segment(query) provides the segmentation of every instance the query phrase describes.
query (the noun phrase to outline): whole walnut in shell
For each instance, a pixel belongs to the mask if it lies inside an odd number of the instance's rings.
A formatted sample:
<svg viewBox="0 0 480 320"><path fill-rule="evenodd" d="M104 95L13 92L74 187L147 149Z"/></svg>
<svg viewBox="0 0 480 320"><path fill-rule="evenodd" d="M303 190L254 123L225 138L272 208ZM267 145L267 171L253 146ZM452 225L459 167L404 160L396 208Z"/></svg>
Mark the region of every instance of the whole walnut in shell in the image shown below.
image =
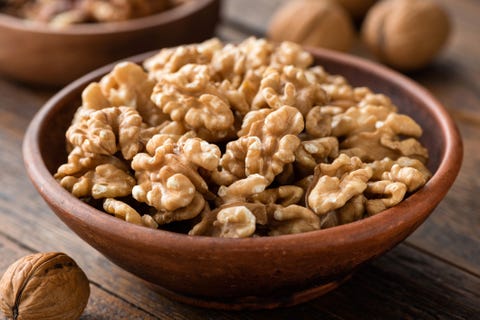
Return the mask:
<svg viewBox="0 0 480 320"><path fill-rule="evenodd" d="M371 6L373 6L377 0L334 0L338 3L344 7L356 21L361 20L365 15Z"/></svg>
<svg viewBox="0 0 480 320"><path fill-rule="evenodd" d="M56 320L74 320L79 318L87 304L90 292L89 282L86 276L73 259L63 253L52 252L50 253L39 253L26 256L11 264L0 280L0 308L8 319L21 320L37 320L41 319Z"/></svg>
<svg viewBox="0 0 480 320"><path fill-rule="evenodd" d="M385 0L372 7L366 17L362 27L362 36L369 49L383 62L397 69L404 71L409 71L421 68L428 64L440 50L448 38L450 27L449 19L445 11L433 0Z"/></svg>
<svg viewBox="0 0 480 320"><path fill-rule="evenodd" d="M345 51L349 50L352 45L355 35L353 24L349 15L339 4L329 0L296 0L285 3L274 15L269 25L267 33L269 38L275 41L291 41L308 46L329 48L334 50Z"/></svg>

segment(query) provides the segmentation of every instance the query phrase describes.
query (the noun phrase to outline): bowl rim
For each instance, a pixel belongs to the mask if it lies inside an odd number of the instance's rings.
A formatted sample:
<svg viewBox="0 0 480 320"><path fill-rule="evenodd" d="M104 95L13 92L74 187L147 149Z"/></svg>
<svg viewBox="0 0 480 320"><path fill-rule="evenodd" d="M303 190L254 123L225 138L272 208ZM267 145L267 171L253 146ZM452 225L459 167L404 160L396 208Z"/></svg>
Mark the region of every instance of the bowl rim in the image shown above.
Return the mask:
<svg viewBox="0 0 480 320"><path fill-rule="evenodd" d="M65 35L75 36L82 35L106 35L116 33L127 32L154 27L161 25L165 25L189 16L205 8L214 3L218 3L220 0L190 0L187 2L176 6L170 9L154 14L143 17L123 21L115 22L80 24L71 25L66 28L57 28L41 23L34 22L4 13L0 13L0 27L5 27L10 29L38 34Z"/></svg>
<svg viewBox="0 0 480 320"><path fill-rule="evenodd" d="M221 238L202 236L193 236L164 230L152 229L126 222L103 212L81 201L62 188L48 170L41 156L39 142L39 133L45 125L43 122L63 99L67 99L89 83L111 70L118 61L93 71L73 82L53 96L35 115L28 128L23 141L23 151L25 167L33 184L48 204L61 208L63 214L83 223L102 231L104 237L122 239L124 245L131 246L130 240L147 245L145 251L154 252L155 248L169 246L172 250L184 248L187 243L191 250L209 250L222 248L232 251L265 251L274 246L293 250L300 242L303 248L319 246L344 247L352 243L369 241L373 238L382 239L392 230L401 230L405 225L414 223L416 227L411 232L425 220L450 189L460 169L463 157L463 143L457 126L441 103L425 88L403 75L377 63L351 55L318 48L307 48L314 56L347 65L367 72L383 79L387 79L396 86L401 87L420 100L436 119L445 141L445 145L438 168L426 185L395 206L373 216L340 226L297 234L239 239ZM159 51L155 50L121 60L139 63ZM433 202L424 200L428 194L435 195L437 200Z"/></svg>

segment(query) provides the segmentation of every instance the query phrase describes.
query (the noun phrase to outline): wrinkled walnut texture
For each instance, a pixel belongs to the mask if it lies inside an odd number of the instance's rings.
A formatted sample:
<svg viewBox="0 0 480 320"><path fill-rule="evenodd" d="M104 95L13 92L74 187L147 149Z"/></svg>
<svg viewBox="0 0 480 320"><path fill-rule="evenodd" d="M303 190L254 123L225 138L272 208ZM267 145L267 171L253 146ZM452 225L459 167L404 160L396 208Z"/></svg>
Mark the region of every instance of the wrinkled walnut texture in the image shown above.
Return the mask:
<svg viewBox="0 0 480 320"><path fill-rule="evenodd" d="M27 320L40 319L65 320L75 320L79 318L87 304L90 292L89 282L83 271L79 267L72 258L63 253L52 252L32 254L21 258L9 266L0 280L0 309L8 319L23 319Z"/></svg>
<svg viewBox="0 0 480 320"><path fill-rule="evenodd" d="M362 38L369 49L378 59L387 64L402 71L411 71L419 69L430 63L445 44L451 31L451 23L447 13L437 0L390 0L388 1L380 1L370 9L362 25Z"/></svg>
<svg viewBox="0 0 480 320"><path fill-rule="evenodd" d="M267 33L270 38L275 41L293 41L307 46L322 47L335 50L346 51L352 46L354 39L355 31L350 16L342 6L330 0L296 0L285 2L274 14L268 27Z"/></svg>
<svg viewBox="0 0 480 320"><path fill-rule="evenodd" d="M15 0L7 0L5 6L2 10L6 13L36 22L47 23L56 27L62 27L74 24L96 22L110 22L123 21L150 15L164 11L174 6L175 1L171 0L80 0L73 1L69 0L25 0L21 1Z"/></svg>
<svg viewBox="0 0 480 320"><path fill-rule="evenodd" d="M178 230L193 235L241 238L306 232L352 222L376 214L397 204L427 183L431 175L426 166L428 152L418 140L422 134L422 128L408 115L400 114L396 105L386 95L374 93L367 87L352 87L344 77L330 74L320 66L312 66L313 57L298 45L288 42L274 44L262 39L249 38L238 44L224 44L215 38L198 44L164 49L144 62L144 68L129 62L120 63L97 83L91 83L82 93L82 102L67 133L68 162L60 167L54 177L72 194L122 220L146 227Z"/></svg>

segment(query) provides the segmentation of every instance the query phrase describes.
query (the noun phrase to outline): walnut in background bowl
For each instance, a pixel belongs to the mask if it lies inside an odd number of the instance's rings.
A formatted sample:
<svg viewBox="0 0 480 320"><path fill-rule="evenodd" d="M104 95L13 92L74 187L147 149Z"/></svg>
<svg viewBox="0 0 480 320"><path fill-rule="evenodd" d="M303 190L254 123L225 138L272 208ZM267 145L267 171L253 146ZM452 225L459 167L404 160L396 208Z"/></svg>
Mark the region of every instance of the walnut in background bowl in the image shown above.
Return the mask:
<svg viewBox="0 0 480 320"><path fill-rule="evenodd" d="M182 5L180 1L167 0L64 0L7 0L0 8L5 13L34 22L45 23L55 27L65 27L72 24L102 22L115 22L138 18L158 13L172 8L176 5Z"/></svg>
<svg viewBox="0 0 480 320"><path fill-rule="evenodd" d="M154 14L130 20L105 23L77 24L71 25L67 28L53 28L49 25L36 23L4 13L0 13L0 73L25 83L44 86L61 86L96 68L111 62L131 55L166 46L170 46L186 42L200 41L212 36L219 17L219 9L220 0L198 0L187 1L170 9Z"/></svg>

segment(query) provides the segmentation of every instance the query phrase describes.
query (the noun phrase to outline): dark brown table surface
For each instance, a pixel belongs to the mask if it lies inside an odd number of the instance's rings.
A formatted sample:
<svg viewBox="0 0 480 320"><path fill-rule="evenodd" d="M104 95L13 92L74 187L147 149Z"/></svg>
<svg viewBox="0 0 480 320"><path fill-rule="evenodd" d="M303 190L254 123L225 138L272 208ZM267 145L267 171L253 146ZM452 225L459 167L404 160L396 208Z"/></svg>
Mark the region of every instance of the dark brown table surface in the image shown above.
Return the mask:
<svg viewBox="0 0 480 320"><path fill-rule="evenodd" d="M70 231L49 209L34 189L25 173L21 151L23 135L32 116L54 92L35 89L0 78L0 275L17 258L35 252L62 251L72 256L85 271L91 282L91 294L89 303L81 319L397 319L480 319L480 0L438 0L449 10L454 27L448 46L430 67L409 76L431 90L446 107L458 125L464 141L465 152L463 165L456 182L446 197L429 218L417 231L394 249L356 272L352 279L336 290L311 302L294 307L270 311L252 311L232 312L202 309L171 301L154 292L141 280L114 265ZM222 24L218 27L218 36L228 40L238 40L250 35L262 36L272 12L283 0L231 0L224 3ZM353 50L356 54L370 58L360 44Z"/></svg>

